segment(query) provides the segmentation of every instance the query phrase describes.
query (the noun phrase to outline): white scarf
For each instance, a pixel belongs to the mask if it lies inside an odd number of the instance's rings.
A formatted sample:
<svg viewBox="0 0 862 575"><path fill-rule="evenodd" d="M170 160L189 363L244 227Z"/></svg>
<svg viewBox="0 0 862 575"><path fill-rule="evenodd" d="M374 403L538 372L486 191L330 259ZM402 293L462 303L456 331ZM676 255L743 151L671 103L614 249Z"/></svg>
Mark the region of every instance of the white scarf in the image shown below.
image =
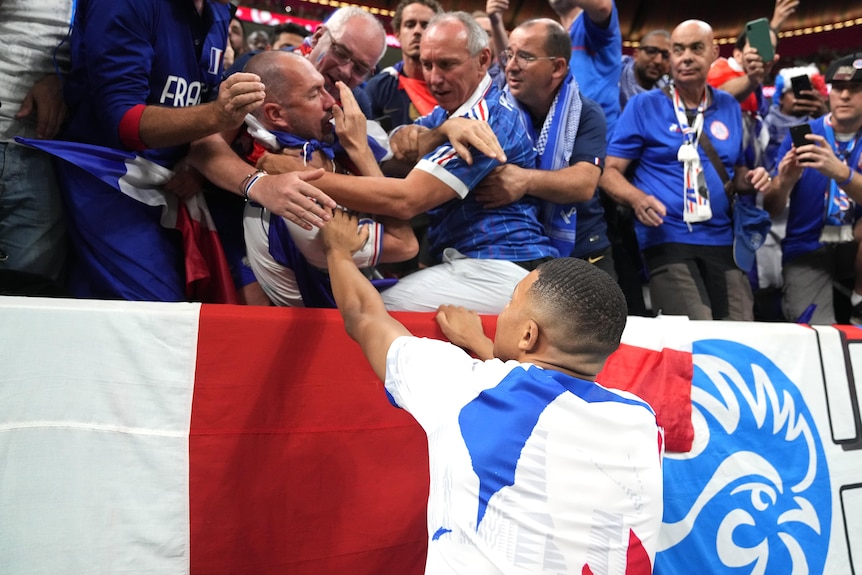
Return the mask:
<svg viewBox="0 0 862 575"><path fill-rule="evenodd" d="M708 92L704 91L704 96L697 110L697 114L692 126L689 126L685 106L675 88L671 86L672 99L679 126L682 131L684 140L678 152L678 159L683 165L684 186L683 191L683 221L688 224L706 221L712 217L708 190L698 149L698 142L704 125L704 111L707 104Z"/></svg>

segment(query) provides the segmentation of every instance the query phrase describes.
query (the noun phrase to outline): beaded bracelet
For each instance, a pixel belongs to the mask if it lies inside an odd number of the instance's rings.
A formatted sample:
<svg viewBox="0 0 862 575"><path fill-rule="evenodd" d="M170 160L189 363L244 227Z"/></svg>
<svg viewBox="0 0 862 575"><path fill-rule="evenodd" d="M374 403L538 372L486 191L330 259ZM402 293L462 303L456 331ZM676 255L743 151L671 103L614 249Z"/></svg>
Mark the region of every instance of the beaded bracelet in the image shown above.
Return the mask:
<svg viewBox="0 0 862 575"><path fill-rule="evenodd" d="M242 181L240 185L240 189L246 201L251 201L249 197L249 193L252 187L263 177L269 174L263 170L258 170L247 175Z"/></svg>
<svg viewBox="0 0 862 575"><path fill-rule="evenodd" d="M846 180L842 182L837 184L839 187L843 188L847 185L852 181L855 174L855 171L851 166L849 175Z"/></svg>

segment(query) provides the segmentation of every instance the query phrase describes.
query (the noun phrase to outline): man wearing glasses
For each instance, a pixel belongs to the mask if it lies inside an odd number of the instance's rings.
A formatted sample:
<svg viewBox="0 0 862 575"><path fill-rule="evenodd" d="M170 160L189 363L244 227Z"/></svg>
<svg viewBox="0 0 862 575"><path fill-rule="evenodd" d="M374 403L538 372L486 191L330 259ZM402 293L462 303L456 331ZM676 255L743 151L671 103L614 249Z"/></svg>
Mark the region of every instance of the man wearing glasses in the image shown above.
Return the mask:
<svg viewBox="0 0 862 575"><path fill-rule="evenodd" d="M640 41L640 45L634 52L632 56L626 55L622 56L622 69L620 81L620 107L624 108L629 99L635 94L644 92L656 88L661 88L669 82L668 74L670 70L670 34L664 30L653 30L645 35Z"/></svg>
<svg viewBox="0 0 862 575"><path fill-rule="evenodd" d="M341 98L336 83L340 81L349 87L366 117L372 118L370 99L360 86L371 76L386 50L386 35L385 30L377 18L363 9L353 6L338 9L295 49L308 58L319 72L324 76L326 89L337 102ZM253 52L238 58L232 67L226 72L226 77L243 70L249 59L259 52Z"/></svg>
<svg viewBox="0 0 862 575"><path fill-rule="evenodd" d="M298 50L308 58L324 78L326 90L338 101L341 95L335 83L342 82L354 91L354 96L357 96L357 88L370 77L386 49L385 31L379 20L367 11L357 7L345 7L338 10L309 37L308 36ZM364 93L357 99L366 115L370 114L370 102Z"/></svg>
<svg viewBox="0 0 862 575"><path fill-rule="evenodd" d="M491 59L487 33L465 12L440 13L430 21L421 41L420 57L428 86L440 105L431 113L393 134L392 148L419 163L404 178L352 177L328 173L316 181L341 204L355 210L407 219L428 211L430 223L427 236L434 265L408 275L382 294L387 307L392 310L435 311L442 303L456 303L483 313L499 313L506 305L516 284L541 262L557 256L539 220L539 203L530 196L489 210L477 201L472 189L493 169L506 161L525 167L535 167L535 152L517 111L493 84L487 72ZM450 133L457 131L478 133L473 148L447 142Z"/></svg>
<svg viewBox="0 0 862 575"><path fill-rule="evenodd" d="M575 243L575 203L586 201L593 197L604 164L606 133L605 119L600 106L581 93L569 65L570 44L568 35L561 25L549 19L527 21L513 30L509 38L509 46L500 56L505 71L509 94L519 110L538 153L537 169L527 169L511 164L502 165L481 182L477 190L477 200L490 208L501 206L528 196L542 200L542 222L555 247L564 255L572 253ZM589 261L603 270L606 263L611 265L604 271L613 272L612 262Z"/></svg>

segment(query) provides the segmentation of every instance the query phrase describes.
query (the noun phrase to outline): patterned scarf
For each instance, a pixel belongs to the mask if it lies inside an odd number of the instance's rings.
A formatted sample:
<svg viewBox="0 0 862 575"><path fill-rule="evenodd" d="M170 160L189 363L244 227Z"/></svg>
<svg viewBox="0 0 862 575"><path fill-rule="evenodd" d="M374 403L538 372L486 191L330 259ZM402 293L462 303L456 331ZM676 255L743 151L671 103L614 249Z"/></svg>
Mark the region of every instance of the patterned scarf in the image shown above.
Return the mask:
<svg viewBox="0 0 862 575"><path fill-rule="evenodd" d="M709 191L707 187L698 149L698 143L704 124L704 113L708 100L708 88L704 93L703 98L697 109L693 125L689 126L689 121L686 115L686 108L675 87L671 86L669 91L678 123L683 135L683 143L678 150L678 161L683 164L684 185L683 190L683 221L688 224L706 221L712 218L712 213L709 198Z"/></svg>
<svg viewBox="0 0 862 575"><path fill-rule="evenodd" d="M535 134L533 123L528 111L512 96L507 87L506 92L511 102L521 113L522 121L535 145L538 155L537 168L544 170L559 170L569 166L580 122L582 106L578 84L570 70L560 86L539 134ZM541 220L553 246L564 256L573 252L576 238L576 220L577 204L558 204L542 201Z"/></svg>
<svg viewBox="0 0 862 575"><path fill-rule="evenodd" d="M826 227L846 227L846 232L839 236L839 241L844 241L844 237L852 239L852 228L855 203L847 195L834 179L830 179L827 189L824 194L825 207L824 214L824 223ZM841 159L844 164L851 166L850 159L862 134L857 133L855 137L843 146L837 143L831 120L831 113L823 117L824 136L837 157Z"/></svg>

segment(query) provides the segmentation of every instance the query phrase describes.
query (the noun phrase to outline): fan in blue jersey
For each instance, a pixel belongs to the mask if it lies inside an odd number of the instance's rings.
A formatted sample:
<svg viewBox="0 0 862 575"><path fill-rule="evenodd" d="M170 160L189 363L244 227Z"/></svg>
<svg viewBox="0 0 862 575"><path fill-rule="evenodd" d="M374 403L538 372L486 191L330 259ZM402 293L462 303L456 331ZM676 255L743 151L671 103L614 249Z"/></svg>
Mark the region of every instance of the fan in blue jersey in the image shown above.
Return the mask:
<svg viewBox="0 0 862 575"><path fill-rule="evenodd" d="M617 9L613 0L549 0L548 4L559 17L560 22L567 34L569 65L583 95L599 104L604 113L606 125L606 138L612 133L620 111L619 86L621 68L622 42ZM616 278L611 242L605 217L605 212L599 192L595 187L592 194L577 202L565 201L557 208L559 213L566 212L577 229L573 249L562 254L581 258L597 265ZM504 49L509 45L502 20L502 12L510 6L508 0L490 0L487 5L494 29L494 37Z"/></svg>
<svg viewBox="0 0 862 575"><path fill-rule="evenodd" d="M855 288L851 295L851 303L854 308L850 319L854 323L862 323L862 280L857 252L859 220L862 215L862 130L862 52L838 58L827 71L826 80L831 86L829 101L831 113L809 122L812 134L806 136L807 145L796 146L788 134L777 154L780 160L771 190L764 201L764 206L776 215L788 206L786 236L782 242L784 287L783 305L787 319L796 319L812 304L816 305L808 324L834 324L836 320L833 292L833 282L852 280L855 271Z"/></svg>
<svg viewBox="0 0 862 575"><path fill-rule="evenodd" d="M538 152L537 169L523 169L510 164L500 167L481 183L476 196L486 207L495 207L529 196L542 199L542 221L553 244L562 255L574 254L578 235L591 232L580 228L579 203L593 199L603 166L605 154L606 124L601 108L595 101L585 97L569 63L569 37L561 24L549 19L527 21L513 30L509 38L509 47L501 55L505 68L508 92L515 107L520 111L529 136ZM612 275L614 270L611 258L591 253L586 259Z"/></svg>
<svg viewBox="0 0 862 575"><path fill-rule="evenodd" d="M188 150L188 144L200 138L217 137L219 132L240 126L246 114L263 103L264 87L255 75L237 75L219 84L231 10L226 0L79 0L72 39L72 70L64 89L71 117L62 139L139 152L140 156L173 170ZM59 167L74 255L70 269L70 289L75 296L143 300L177 301L186 299L182 243L177 233L160 226L161 209L137 201L73 166L65 164ZM329 215L311 197L330 207L336 204L307 182L292 174L265 178L254 188L254 198L280 215L308 224L322 225ZM204 152L197 166L218 186L242 195L241 184L249 169L237 156L233 163ZM193 192L187 170L175 170L179 174L164 187L182 197Z"/></svg>
<svg viewBox="0 0 862 575"><path fill-rule="evenodd" d="M601 184L615 199L632 207L635 213L637 237L650 274L650 292L653 309L666 314L686 315L693 319L718 319L753 320L753 299L747 277L734 263L731 211L722 180L700 144L701 134L711 142L737 190L761 189L767 184L768 176L762 167L749 172L743 167L742 146L742 123L738 103L730 95L707 87L706 76L717 52L711 27L703 21L689 20L677 26L671 36L671 66L673 85L669 91L655 90L636 95L628 102L609 144L606 171ZM629 183L623 175L630 164L634 164L634 179Z"/></svg>
<svg viewBox="0 0 862 575"><path fill-rule="evenodd" d="M393 28L401 45L402 60L384 69L368 81L365 90L371 102L372 117L383 123L387 130L410 123L431 112L436 104L436 100L428 89L419 58L421 38L431 18L444 10L436 0L401 0L396 8L392 21Z"/></svg>
<svg viewBox="0 0 862 575"><path fill-rule="evenodd" d="M393 404L408 411L427 433L430 475L427 520L428 549L425 574L544 573L621 573L649 575L656 553L662 513L662 434L651 408L636 396L602 387L594 380L608 357L618 347L626 321L626 302L619 288L608 275L578 258L559 258L543 263L518 283L505 310L499 315L495 340L486 344L488 360L476 359L452 343L415 337L386 312L382 299L355 266L351 254L367 236L356 234L357 219L338 213L322 232L334 295L349 335L360 345ZM448 325L445 308L437 318L445 331Z"/></svg>
<svg viewBox="0 0 862 575"><path fill-rule="evenodd" d="M440 105L429 115L395 133L392 143L394 152L400 136L414 143L405 145L422 158L405 178L353 177L326 173L316 183L342 205L355 210L407 219L428 210L430 222L428 236L431 256L439 263L405 277L383 293L389 309L430 311L451 300L486 312L499 312L505 305L515 284L542 260L557 256L540 222L538 202L529 197L500 208L486 209L475 200L472 189L508 156L508 161L523 166L533 166L536 156L517 111L509 103L505 95L494 87L486 71L491 59L487 35L468 13L455 12L439 14L429 23L421 42L421 59L428 85ZM484 146L466 159L467 152L446 141L450 122L472 126L495 144L495 132L505 148ZM266 155L266 160L291 161L283 156Z"/></svg>

